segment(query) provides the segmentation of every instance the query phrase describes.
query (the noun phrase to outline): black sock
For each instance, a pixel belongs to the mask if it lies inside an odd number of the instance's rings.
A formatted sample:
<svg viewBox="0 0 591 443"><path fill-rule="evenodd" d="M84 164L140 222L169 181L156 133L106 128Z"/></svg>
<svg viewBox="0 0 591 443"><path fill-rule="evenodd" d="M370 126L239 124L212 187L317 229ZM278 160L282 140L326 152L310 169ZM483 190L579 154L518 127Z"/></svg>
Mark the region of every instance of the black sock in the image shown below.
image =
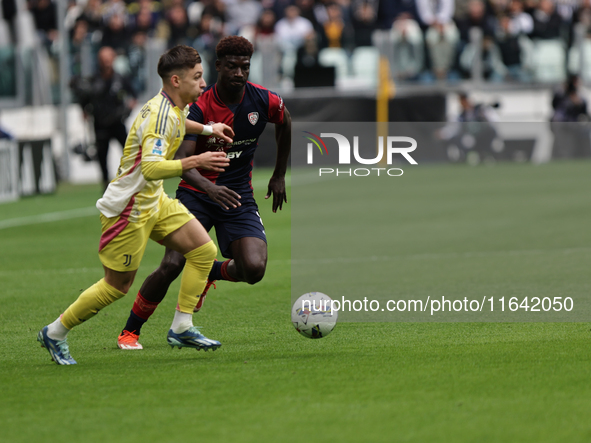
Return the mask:
<svg viewBox="0 0 591 443"><path fill-rule="evenodd" d="M124 326L124 331L128 331L139 335L142 327L147 320L143 319L137 315L132 310L128 319L125 328Z"/></svg>
<svg viewBox="0 0 591 443"><path fill-rule="evenodd" d="M225 262L216 260L214 262L211 270L208 277L208 280L213 281L222 280L223 278L221 270L222 266L222 264Z"/></svg>

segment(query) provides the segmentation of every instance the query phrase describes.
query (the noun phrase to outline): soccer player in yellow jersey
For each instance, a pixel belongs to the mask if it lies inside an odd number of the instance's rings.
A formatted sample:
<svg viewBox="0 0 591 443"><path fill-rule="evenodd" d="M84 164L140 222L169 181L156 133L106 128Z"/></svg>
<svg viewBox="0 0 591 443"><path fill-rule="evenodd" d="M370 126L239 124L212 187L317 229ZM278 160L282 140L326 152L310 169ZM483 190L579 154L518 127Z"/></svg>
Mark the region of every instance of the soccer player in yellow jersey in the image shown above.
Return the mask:
<svg viewBox="0 0 591 443"><path fill-rule="evenodd" d="M158 73L164 82L161 92L143 107L134 122L127 139L116 178L111 182L102 198L97 201L102 227L102 234L99 246L99 256L105 271L105 277L83 292L73 304L59 317L40 331L37 339L49 352L53 360L60 365L77 364L70 354L66 336L71 329L94 316L102 309L125 295L132 284L149 238L182 254L187 259L178 297L178 306L166 341L172 346L216 350L221 344L202 335L192 324L193 310L203 290L217 252L216 247L203 227L181 203L168 197L163 190L163 179L178 176L188 170L198 167L219 167L227 164L224 153L215 153L217 157L192 156L177 160L172 160L185 134L185 121L189 104L196 101L205 85L200 57L196 49L185 46L176 46L162 55L158 63ZM202 134L211 134L212 126L200 127Z"/></svg>

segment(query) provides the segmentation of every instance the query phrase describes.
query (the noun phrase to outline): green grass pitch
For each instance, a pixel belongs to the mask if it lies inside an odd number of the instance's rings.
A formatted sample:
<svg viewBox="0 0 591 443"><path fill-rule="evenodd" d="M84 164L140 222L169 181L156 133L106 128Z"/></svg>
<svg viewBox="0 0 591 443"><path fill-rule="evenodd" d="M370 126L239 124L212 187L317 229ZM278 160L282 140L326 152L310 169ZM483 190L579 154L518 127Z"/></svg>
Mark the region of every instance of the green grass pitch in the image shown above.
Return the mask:
<svg viewBox="0 0 591 443"><path fill-rule="evenodd" d="M97 253L100 225L98 216L87 215L99 195L98 186L61 186L57 195L29 198L0 206L0 441L7 442L264 442L591 442L591 338L590 323L340 323L327 339L309 340L298 335L289 321L291 280L290 263L290 205L273 215L264 196L270 171L255 171L255 190L269 239L269 263L265 279L255 286L220 282L194 321L207 336L220 340L224 346L214 354L169 348L165 339L174 310L179 281L142 332L143 352L123 352L116 348L116 337L122 328L141 282L159 263L164 249L151 242L129 295L71 333L68 341L77 366L59 368L35 340L37 331L64 310L81 291L103 276ZM396 206L411 210L424 189L444 189L448 198L431 201L430 221L444 230L454 224L453 208L461 208L467 190L476 188L485 174L500 184L485 190L487 199L472 198L470 204L487 213L490 225L506 224L511 214L491 212L484 202L498 201L510 186L524 187L533 195L542 188L549 198L530 198L531 210L545 216L544 223L523 225L506 244L486 239L491 248L529 251L539 238L550 250L544 259L555 264L552 284L573 291L591 291L589 267L591 252L589 162L565 162L540 166L503 164L492 167L426 166L413 170L424 186L397 198ZM406 220L403 254L420 253L406 267L421 266L420 254L450 253L451 244L428 244L420 231L414 232ZM458 277L443 266L427 281L404 281L405 294L452 286ZM517 279L500 259L487 261L488 271L500 283ZM38 214L56 213L41 223ZM175 183L169 180L166 191L173 193ZM22 226L7 227L17 217ZM459 251L474 249L459 243ZM420 244L421 251L413 251L412 244ZM507 289L499 283L499 296Z"/></svg>

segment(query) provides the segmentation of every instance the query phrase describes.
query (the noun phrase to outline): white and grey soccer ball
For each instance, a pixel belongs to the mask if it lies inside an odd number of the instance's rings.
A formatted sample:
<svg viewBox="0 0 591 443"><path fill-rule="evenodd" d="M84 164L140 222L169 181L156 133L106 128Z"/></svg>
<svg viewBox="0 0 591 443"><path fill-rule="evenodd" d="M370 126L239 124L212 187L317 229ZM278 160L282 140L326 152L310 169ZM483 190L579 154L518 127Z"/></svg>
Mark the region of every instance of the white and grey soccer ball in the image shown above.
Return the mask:
<svg viewBox="0 0 591 443"><path fill-rule="evenodd" d="M311 292L303 295L297 299L292 308L291 315L292 322L296 330L302 335L308 338L316 339L326 337L334 328L336 324L338 316L338 311L335 311L332 306L332 299L327 295L320 292Z"/></svg>

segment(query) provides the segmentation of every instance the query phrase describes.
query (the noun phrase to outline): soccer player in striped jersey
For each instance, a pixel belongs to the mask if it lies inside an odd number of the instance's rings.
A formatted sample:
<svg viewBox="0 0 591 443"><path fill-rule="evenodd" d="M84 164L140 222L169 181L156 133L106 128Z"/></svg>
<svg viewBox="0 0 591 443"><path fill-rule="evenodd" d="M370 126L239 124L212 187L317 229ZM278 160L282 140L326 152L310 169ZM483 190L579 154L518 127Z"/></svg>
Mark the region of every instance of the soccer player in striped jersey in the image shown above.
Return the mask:
<svg viewBox="0 0 591 443"><path fill-rule="evenodd" d="M205 85L200 57L196 49L185 46L176 46L162 55L158 64L158 72L163 82L162 90L141 109L133 124L127 139L116 178L109 185L102 198L97 201L102 227L102 234L99 245L99 257L104 267L105 277L83 292L73 304L58 318L39 332L38 340L49 352L53 360L60 365L77 364L70 354L66 336L71 329L94 316L102 309L125 295L132 284L149 238L180 254L186 260L186 264L178 297L178 306L166 340L172 346L214 350L221 345L218 341L206 338L192 324L193 310L205 285L217 252L216 247L205 229L181 203L168 197L163 191L163 179L178 176L196 167L219 169L227 164L224 153L219 153L215 156L187 156L179 160L173 158L185 135L185 122L189 104L197 100ZM214 128L201 125L198 129L202 132L211 134ZM221 127L218 123L216 131L219 135Z"/></svg>
<svg viewBox="0 0 591 443"><path fill-rule="evenodd" d="M281 97L261 86L248 82L248 78L253 45L243 37L231 36L222 39L216 47L218 79L216 83L207 87L197 102L191 105L187 125L212 122L221 122L231 126L235 134L233 142L229 143L213 135L187 136L176 154L178 158L206 152L226 152L231 163L222 172L194 169L184 173L176 195L208 231L215 226L220 252L227 260L214 262L207 284L195 307L196 312L200 309L210 286L217 280L239 281L254 284L262 279L266 269L267 257L266 233L254 197L251 181L253 161L259 138L267 123L274 123L277 148L276 166L268 186L267 198L272 197L272 208L275 213L286 201L285 176L291 145L291 119ZM144 282L138 293L126 325L118 339L118 347L126 350L143 349L138 340L141 328L165 296L170 284L176 279L186 265L184 257L171 249L167 249L161 264Z"/></svg>

